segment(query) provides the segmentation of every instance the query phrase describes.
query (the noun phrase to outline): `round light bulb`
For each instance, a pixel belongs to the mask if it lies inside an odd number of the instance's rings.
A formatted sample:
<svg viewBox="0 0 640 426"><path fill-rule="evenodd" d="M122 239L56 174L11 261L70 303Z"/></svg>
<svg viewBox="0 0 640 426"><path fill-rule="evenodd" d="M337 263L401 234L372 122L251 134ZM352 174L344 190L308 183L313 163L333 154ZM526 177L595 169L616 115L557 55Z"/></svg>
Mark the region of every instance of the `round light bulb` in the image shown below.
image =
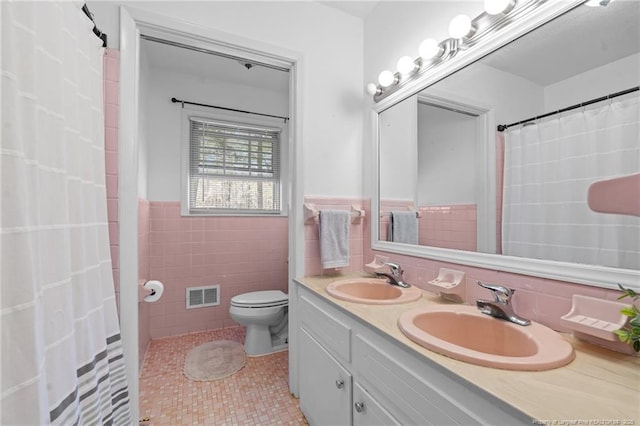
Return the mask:
<svg viewBox="0 0 640 426"><path fill-rule="evenodd" d="M471 30L472 26L471 19L466 15L458 15L451 20L449 27L449 33L451 37L456 39L460 39L468 35Z"/></svg>
<svg viewBox="0 0 640 426"><path fill-rule="evenodd" d="M367 86L367 92L372 96L376 95L378 92L378 88L376 84L374 83L369 83Z"/></svg>
<svg viewBox="0 0 640 426"><path fill-rule="evenodd" d="M427 39L423 40L419 47L419 56L426 60L433 58L440 55L441 48L436 40L432 38Z"/></svg>
<svg viewBox="0 0 640 426"><path fill-rule="evenodd" d="M379 74L378 81L381 86L386 88L392 85L396 82L396 80L395 76L391 71L385 70Z"/></svg>
<svg viewBox="0 0 640 426"><path fill-rule="evenodd" d="M484 8L486 12L491 15L497 15L505 12L512 4L512 0L484 0Z"/></svg>
<svg viewBox="0 0 640 426"><path fill-rule="evenodd" d="M416 68L416 66L414 60L409 56L403 56L398 60L397 67L398 70L401 74L406 75L412 73Z"/></svg>

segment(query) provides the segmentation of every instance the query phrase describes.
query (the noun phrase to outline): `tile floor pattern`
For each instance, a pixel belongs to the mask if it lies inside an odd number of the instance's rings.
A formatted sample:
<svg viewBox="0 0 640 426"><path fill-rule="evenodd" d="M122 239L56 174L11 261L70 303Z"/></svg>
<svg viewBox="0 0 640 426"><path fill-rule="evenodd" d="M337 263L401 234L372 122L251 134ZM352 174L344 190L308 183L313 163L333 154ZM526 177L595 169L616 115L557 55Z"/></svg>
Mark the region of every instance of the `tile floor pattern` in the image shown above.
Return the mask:
<svg viewBox="0 0 640 426"><path fill-rule="evenodd" d="M151 426L172 425L308 425L298 406L298 400L288 392L288 351L259 357L247 357L245 366L234 375L217 381L203 382L190 381L183 374L184 361L189 350L198 345L215 340L225 340L244 341L245 330L241 326L152 340L146 355L139 380L140 392L140 415L150 417L150 421L142 424Z"/></svg>

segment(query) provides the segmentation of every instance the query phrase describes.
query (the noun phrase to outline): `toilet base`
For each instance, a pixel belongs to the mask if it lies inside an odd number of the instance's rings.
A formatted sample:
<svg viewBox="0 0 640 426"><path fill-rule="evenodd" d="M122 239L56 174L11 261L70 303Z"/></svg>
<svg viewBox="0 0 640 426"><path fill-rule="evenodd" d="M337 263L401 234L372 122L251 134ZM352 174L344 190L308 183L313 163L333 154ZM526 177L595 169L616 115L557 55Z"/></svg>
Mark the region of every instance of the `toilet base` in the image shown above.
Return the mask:
<svg viewBox="0 0 640 426"><path fill-rule="evenodd" d="M248 356L252 357L266 355L282 351L288 349L288 340L285 336L284 340L280 335L272 335L268 325L252 324L247 326L247 330L245 340L245 351Z"/></svg>
<svg viewBox="0 0 640 426"><path fill-rule="evenodd" d="M251 358L255 358L270 355L281 352L287 351L288 349L288 344L283 344L285 345L281 345L272 348L272 351L264 353L256 354L251 355L253 354L246 353L246 356Z"/></svg>

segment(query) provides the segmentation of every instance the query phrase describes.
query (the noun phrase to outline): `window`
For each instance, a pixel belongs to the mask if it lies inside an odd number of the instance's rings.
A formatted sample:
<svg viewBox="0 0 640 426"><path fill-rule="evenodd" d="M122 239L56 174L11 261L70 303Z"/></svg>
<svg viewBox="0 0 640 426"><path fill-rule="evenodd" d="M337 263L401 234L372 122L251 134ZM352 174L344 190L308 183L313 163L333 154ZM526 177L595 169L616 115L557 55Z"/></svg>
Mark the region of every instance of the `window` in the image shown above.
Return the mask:
<svg viewBox="0 0 640 426"><path fill-rule="evenodd" d="M252 213L281 213L281 178L280 147L281 129L189 117L188 214L227 213L235 214Z"/></svg>

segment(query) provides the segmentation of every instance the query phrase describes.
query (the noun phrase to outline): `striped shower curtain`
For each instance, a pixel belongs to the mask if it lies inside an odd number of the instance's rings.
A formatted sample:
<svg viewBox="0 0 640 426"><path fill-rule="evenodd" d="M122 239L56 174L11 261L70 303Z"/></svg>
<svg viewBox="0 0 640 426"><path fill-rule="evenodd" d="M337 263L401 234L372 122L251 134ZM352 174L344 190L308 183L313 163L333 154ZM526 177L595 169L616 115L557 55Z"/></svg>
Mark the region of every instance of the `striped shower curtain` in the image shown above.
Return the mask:
<svg viewBox="0 0 640 426"><path fill-rule="evenodd" d="M504 180L502 242L503 253L509 255L632 269L640 269L640 218L618 214L605 214L592 211L587 204L588 187L596 181L640 173L640 98L637 94L599 104L583 110L577 109L525 126L506 130L505 137Z"/></svg>
<svg viewBox="0 0 640 426"><path fill-rule="evenodd" d="M1 86L2 94L1 117L0 171L2 190L0 202L1 274L0 314L1 328L1 402L0 425L56 425L131 424L128 393L112 277L106 207L101 42L91 32L92 24L81 10L82 2L11 2L1 1Z"/></svg>

